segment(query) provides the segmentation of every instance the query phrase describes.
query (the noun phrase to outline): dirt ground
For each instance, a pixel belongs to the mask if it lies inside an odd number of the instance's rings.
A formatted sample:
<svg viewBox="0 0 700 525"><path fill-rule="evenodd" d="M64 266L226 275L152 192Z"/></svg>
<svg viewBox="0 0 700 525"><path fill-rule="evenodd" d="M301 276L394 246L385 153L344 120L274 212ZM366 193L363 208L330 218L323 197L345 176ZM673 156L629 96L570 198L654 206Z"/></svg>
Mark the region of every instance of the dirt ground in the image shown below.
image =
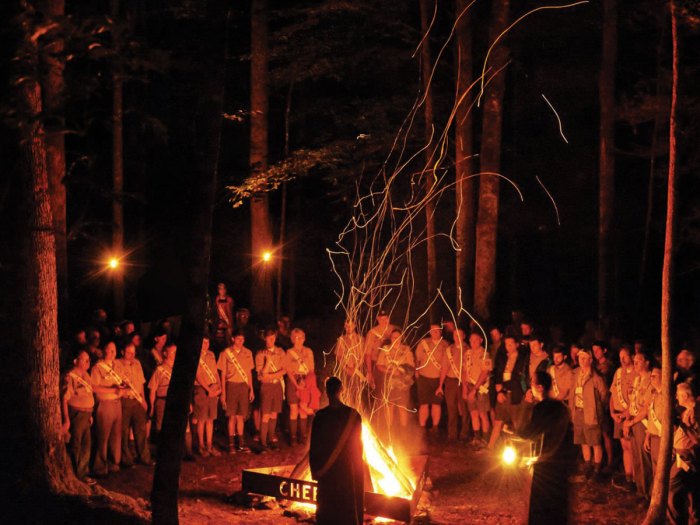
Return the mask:
<svg viewBox="0 0 700 525"><path fill-rule="evenodd" d="M486 451L477 451L468 446L446 443L439 439L430 445L429 478L414 524L521 524L527 510L523 476L499 466L497 459ZM247 468L294 464L304 455L301 445L294 448L284 447L278 451L269 451L263 454L252 453L224 454L220 457L198 458L196 462L183 462L180 499L180 519L184 525L200 525L228 523L251 524L288 524L312 521L312 517L303 512L290 511L287 503L266 499L241 497L241 471ZM645 510L644 504L634 495L612 487L610 481L597 483L578 476L572 478L574 498L572 512L575 523L580 525L598 523L617 525L641 523ZM105 488L139 498L148 499L152 482L153 468L136 466L131 469L112 474L100 482Z"/></svg>

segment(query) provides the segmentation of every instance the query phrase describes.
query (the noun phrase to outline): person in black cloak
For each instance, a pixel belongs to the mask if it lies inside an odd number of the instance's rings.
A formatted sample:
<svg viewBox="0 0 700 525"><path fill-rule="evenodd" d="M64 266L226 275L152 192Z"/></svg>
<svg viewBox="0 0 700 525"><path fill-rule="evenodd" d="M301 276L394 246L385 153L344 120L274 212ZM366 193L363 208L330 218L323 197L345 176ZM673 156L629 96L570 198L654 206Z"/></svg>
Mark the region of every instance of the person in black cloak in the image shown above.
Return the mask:
<svg viewBox="0 0 700 525"><path fill-rule="evenodd" d="M528 523L532 525L541 524L570 524L569 501L569 477L575 464L576 452L574 445L569 410L565 404L550 397L552 382L551 376L546 371L537 371L534 376L531 388L536 404L533 409L531 420L519 434L526 439L537 439L543 434L543 443L540 457L534 465L530 497Z"/></svg>
<svg viewBox="0 0 700 525"><path fill-rule="evenodd" d="M361 416L356 410L341 403L339 396L342 388L342 382L336 377L330 377L325 384L330 406L320 409L314 419L311 432L309 459L311 474L318 484L316 521L317 525L362 525L364 514L364 472Z"/></svg>

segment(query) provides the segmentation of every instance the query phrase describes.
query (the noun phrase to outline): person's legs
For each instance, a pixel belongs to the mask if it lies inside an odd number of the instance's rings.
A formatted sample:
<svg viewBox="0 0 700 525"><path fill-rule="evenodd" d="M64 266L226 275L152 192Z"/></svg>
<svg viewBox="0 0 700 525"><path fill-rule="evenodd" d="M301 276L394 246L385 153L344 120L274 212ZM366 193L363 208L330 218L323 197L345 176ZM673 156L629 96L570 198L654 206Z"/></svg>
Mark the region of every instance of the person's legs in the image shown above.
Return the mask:
<svg viewBox="0 0 700 525"><path fill-rule="evenodd" d="M421 404L418 411L419 427L425 428L427 424L429 413L429 406L426 404Z"/></svg>
<svg viewBox="0 0 700 525"><path fill-rule="evenodd" d="M120 400L116 400L109 403L111 404L110 410L112 419L109 432L109 447L113 463L112 470L118 470L121 460L121 451L122 447L121 443L122 435L122 412Z"/></svg>
<svg viewBox="0 0 700 525"><path fill-rule="evenodd" d="M121 457L123 466L130 467L133 463L133 459L129 445L130 437L134 416L135 408L130 399L121 399L122 409L122 415L121 438L122 453ZM134 440L137 441L136 431L134 428Z"/></svg>
<svg viewBox="0 0 700 525"><path fill-rule="evenodd" d="M441 417L441 404L433 404L430 405L432 425L434 429L437 429L439 425Z"/></svg>
<svg viewBox="0 0 700 525"><path fill-rule="evenodd" d="M289 411L289 418L290 440L291 444L295 444L297 440L298 426L298 420L299 412L298 403L292 403L288 403Z"/></svg>

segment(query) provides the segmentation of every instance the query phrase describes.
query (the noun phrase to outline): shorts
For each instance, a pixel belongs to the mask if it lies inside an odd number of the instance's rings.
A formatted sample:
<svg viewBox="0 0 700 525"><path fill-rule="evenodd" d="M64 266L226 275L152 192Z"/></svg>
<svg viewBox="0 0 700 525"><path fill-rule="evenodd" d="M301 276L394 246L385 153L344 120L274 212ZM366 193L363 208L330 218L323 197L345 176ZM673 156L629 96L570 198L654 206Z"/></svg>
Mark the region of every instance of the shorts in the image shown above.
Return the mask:
<svg viewBox="0 0 700 525"><path fill-rule="evenodd" d="M623 422L614 421L614 425L613 434L614 439L630 439L624 437L623 428Z"/></svg>
<svg viewBox="0 0 700 525"><path fill-rule="evenodd" d="M286 392L286 399L288 404L299 404L299 398L296 386L291 381L288 376L285 376Z"/></svg>
<svg viewBox="0 0 700 525"><path fill-rule="evenodd" d="M442 397L435 395L435 392L439 385L439 378L429 378L419 375L417 379L417 396L419 405L424 405L429 404L438 405L442 405Z"/></svg>
<svg viewBox="0 0 700 525"><path fill-rule="evenodd" d="M467 398L466 403L470 412L475 411L483 412L484 413L489 412L490 408L490 401L488 393L477 393L473 401Z"/></svg>
<svg viewBox="0 0 700 525"><path fill-rule="evenodd" d="M278 383L262 383L260 390L260 402L262 414L279 413L282 411L282 404L283 392L281 383L277 382Z"/></svg>
<svg viewBox="0 0 700 525"><path fill-rule="evenodd" d="M602 432L599 425L588 425L583 422L583 409L575 409L573 416L574 445L579 445L598 446L602 445Z"/></svg>
<svg viewBox="0 0 700 525"><path fill-rule="evenodd" d="M235 382L226 382L226 407L225 412L227 417L238 416L248 417L250 405L249 396L249 389L247 383Z"/></svg>
<svg viewBox="0 0 700 525"><path fill-rule="evenodd" d="M218 396L213 397L209 397L205 389L200 386L195 386L194 389L193 417L198 420L214 420L217 418Z"/></svg>
<svg viewBox="0 0 700 525"><path fill-rule="evenodd" d="M389 384L385 392L388 402L394 405L405 408L409 408L410 400L410 389L403 387L399 387Z"/></svg>

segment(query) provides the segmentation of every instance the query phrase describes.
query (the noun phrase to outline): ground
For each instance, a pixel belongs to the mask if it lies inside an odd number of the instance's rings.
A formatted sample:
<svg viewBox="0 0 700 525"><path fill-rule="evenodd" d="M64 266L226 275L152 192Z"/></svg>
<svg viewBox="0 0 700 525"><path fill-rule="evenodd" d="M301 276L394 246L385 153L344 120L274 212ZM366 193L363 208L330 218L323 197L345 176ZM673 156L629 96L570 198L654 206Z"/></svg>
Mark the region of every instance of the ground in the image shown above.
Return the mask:
<svg viewBox="0 0 700 525"><path fill-rule="evenodd" d="M477 451L468 446L446 443L439 439L429 445L429 481L425 496L420 503L422 508L414 522L422 524L521 524L526 511L526 499L521 478L500 466L497 458L484 451ZM244 468L295 464L305 452L298 446L260 454L252 453L225 454L220 457L198 458L197 462L183 462L181 482L180 511L181 523L185 525L200 525L228 523L247 524L293 524L309 517L286 509L286 502L264 501L240 497L241 473ZM611 525L636 524L641 522L645 511L645 505L634 495L613 487L609 481L598 483L577 476L572 479L574 490L573 517L576 524L604 523ZM153 469L141 465L113 474L100 482L105 488L148 500L152 482Z"/></svg>

